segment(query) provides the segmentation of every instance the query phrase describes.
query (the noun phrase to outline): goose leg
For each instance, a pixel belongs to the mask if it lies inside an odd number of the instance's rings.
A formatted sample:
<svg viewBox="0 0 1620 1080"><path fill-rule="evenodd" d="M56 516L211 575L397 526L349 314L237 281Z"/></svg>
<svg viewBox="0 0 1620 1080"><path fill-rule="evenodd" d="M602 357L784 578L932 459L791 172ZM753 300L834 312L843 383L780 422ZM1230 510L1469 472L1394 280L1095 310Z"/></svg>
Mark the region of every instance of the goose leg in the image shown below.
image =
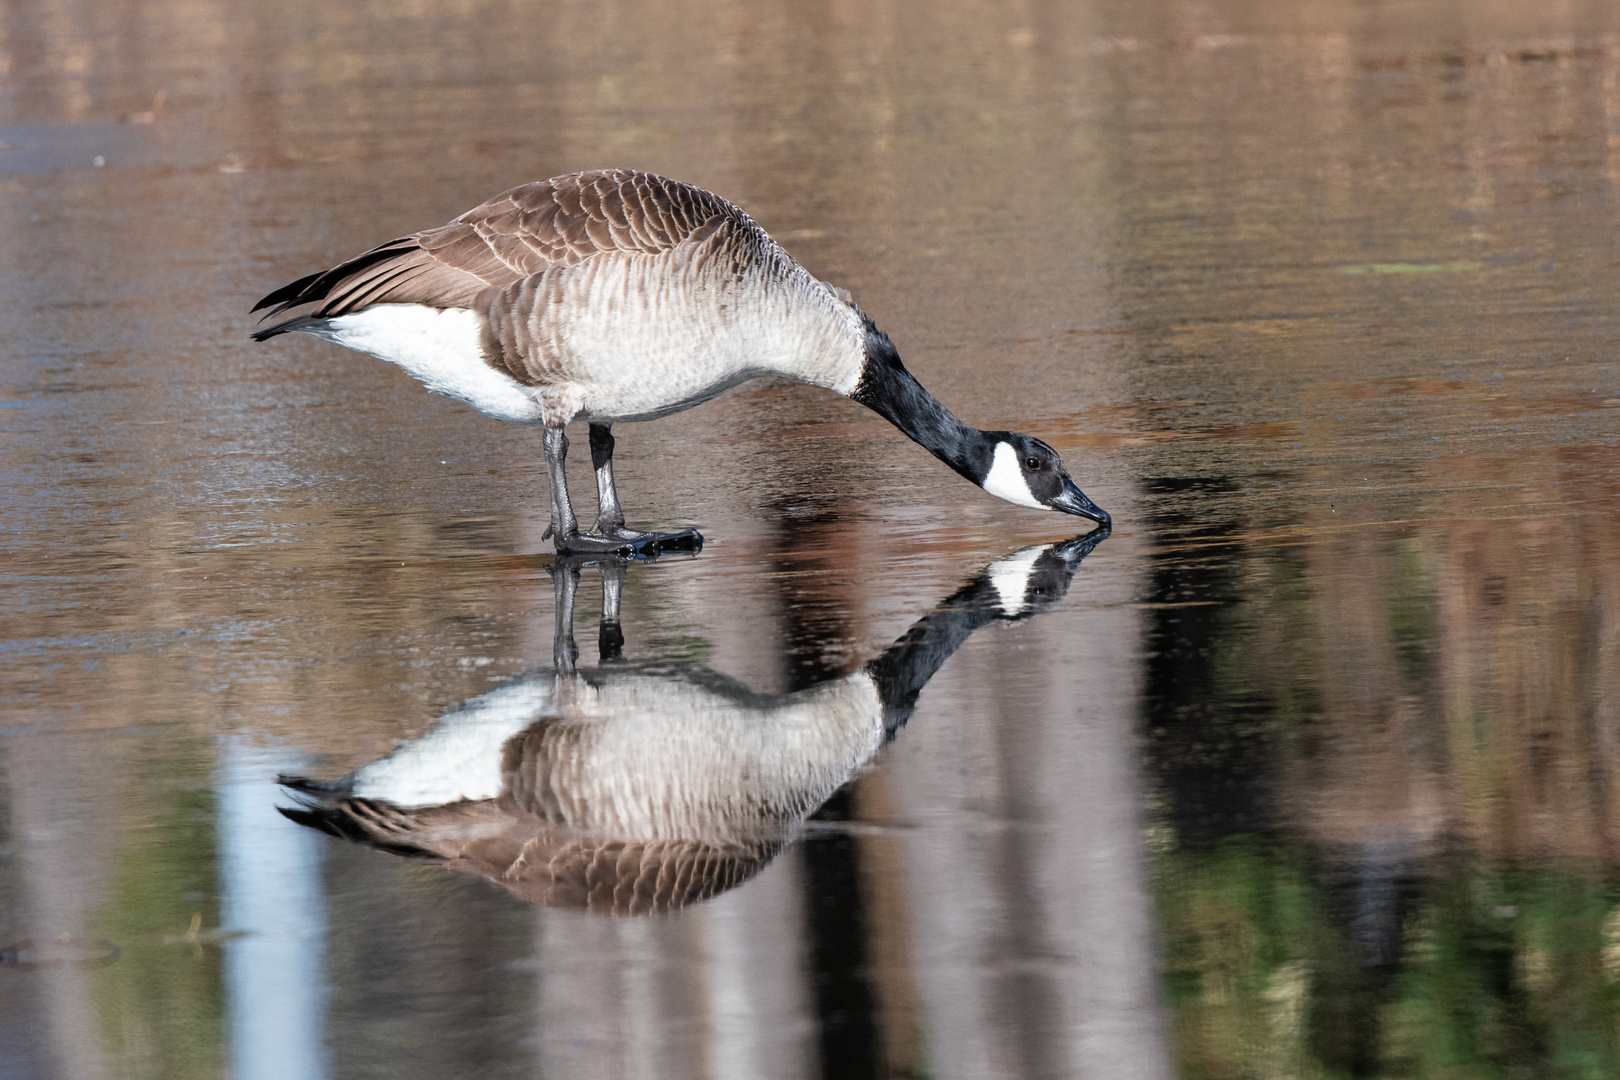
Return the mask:
<svg viewBox="0 0 1620 1080"><path fill-rule="evenodd" d="M588 426L592 463L595 471L598 491L599 513L590 535L630 545L637 545L653 538L654 534L625 529L623 513L616 492L613 473L612 458L615 442L611 432L611 425L593 423Z"/></svg>
<svg viewBox="0 0 1620 1080"><path fill-rule="evenodd" d="M577 521L568 495L565 466L568 443L563 429L547 426L544 430L544 450L552 503L551 522L544 536L555 536L557 551L566 551L565 540L578 534Z"/></svg>
<svg viewBox="0 0 1620 1080"><path fill-rule="evenodd" d="M655 555L661 550L701 550L702 536L690 529L668 534L640 532L626 529L614 486L611 465L613 441L608 425L591 424L590 429L593 464L597 473L600 507L597 521L592 533L581 533L568 495L565 465L568 443L562 428L545 427L544 448L552 498L551 522L544 536L553 537L558 554L596 554Z"/></svg>

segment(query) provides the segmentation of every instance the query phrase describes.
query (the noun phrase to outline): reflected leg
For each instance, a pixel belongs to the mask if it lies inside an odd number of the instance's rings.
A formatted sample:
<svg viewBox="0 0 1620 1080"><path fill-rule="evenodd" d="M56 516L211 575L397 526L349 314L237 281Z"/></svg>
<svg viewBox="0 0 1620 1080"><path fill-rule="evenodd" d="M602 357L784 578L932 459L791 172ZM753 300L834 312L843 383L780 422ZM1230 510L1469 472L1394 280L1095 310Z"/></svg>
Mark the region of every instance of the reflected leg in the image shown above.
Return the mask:
<svg viewBox="0 0 1620 1080"><path fill-rule="evenodd" d="M573 614L579 578L579 567L571 560L559 559L552 567L555 615L553 652L555 669L560 673L571 673L575 671L578 651L573 632Z"/></svg>
<svg viewBox="0 0 1620 1080"><path fill-rule="evenodd" d="M607 663L621 660L624 641L620 618L622 589L626 574L626 563L618 559L605 559L599 566L602 582L602 612L599 631L599 663Z"/></svg>

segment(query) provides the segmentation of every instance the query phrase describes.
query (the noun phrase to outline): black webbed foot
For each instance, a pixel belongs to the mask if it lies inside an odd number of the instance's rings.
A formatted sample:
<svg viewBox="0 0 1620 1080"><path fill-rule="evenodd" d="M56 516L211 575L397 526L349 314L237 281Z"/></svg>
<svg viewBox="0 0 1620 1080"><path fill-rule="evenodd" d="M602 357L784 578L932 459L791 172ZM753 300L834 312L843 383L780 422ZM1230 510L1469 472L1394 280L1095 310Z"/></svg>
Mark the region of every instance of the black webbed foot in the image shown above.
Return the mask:
<svg viewBox="0 0 1620 1080"><path fill-rule="evenodd" d="M574 533L556 538L556 548L559 554L569 555L590 554L611 554L635 557L650 557L666 551L700 551L703 545L703 536L694 530L687 529L671 533L633 531L620 528L607 533Z"/></svg>

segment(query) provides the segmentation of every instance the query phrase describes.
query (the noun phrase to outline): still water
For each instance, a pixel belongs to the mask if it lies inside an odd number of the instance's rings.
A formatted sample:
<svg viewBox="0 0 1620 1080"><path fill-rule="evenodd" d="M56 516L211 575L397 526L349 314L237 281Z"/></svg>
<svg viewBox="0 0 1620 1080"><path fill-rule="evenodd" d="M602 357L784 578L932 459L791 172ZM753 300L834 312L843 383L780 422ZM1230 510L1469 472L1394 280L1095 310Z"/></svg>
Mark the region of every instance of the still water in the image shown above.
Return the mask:
<svg viewBox="0 0 1620 1080"><path fill-rule="evenodd" d="M1620 7L1574 0L772 4L467 0L455 3L14 0L0 24L0 1077L1603 1077L1620 1070ZM631 564L554 560L539 436L426 394L394 368L313 340L251 344L250 304L286 280L462 211L515 182L614 164L692 180L738 201L815 273L855 293L925 384L970 423L1045 437L1115 523L1111 537L1070 542L1074 521L993 502L854 403L805 387L755 382L685 415L619 429L618 477L634 527L701 527L702 553Z"/></svg>

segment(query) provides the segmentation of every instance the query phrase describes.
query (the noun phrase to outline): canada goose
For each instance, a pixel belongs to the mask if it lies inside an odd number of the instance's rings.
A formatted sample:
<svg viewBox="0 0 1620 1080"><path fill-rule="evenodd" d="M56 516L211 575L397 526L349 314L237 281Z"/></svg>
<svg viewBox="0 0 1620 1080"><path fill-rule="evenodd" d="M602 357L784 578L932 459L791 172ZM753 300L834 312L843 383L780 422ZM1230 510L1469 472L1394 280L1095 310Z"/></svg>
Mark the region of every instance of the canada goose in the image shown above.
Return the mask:
<svg viewBox="0 0 1620 1080"><path fill-rule="evenodd" d="M395 853L426 858L487 878L529 902L623 914L669 910L716 895L749 880L786 846L801 823L867 763L909 718L924 685L971 633L991 621L1024 619L1063 596L1079 563L1109 532L1106 526L1067 543L1022 551L992 565L923 618L879 657L851 674L786 694L760 694L712 670L690 665L623 661L616 600L626 565L622 559L603 560L602 666L580 670L574 664L572 609L580 563L567 561L556 569L558 598L555 667L514 680L450 710L427 735L333 782L282 776L302 805L280 809L294 821Z"/></svg>
<svg viewBox="0 0 1620 1080"><path fill-rule="evenodd" d="M658 535L626 530L613 479L611 424L663 417L703 402L753 377L776 376L828 388L873 409L960 474L993 495L1021 506L1062 511L1106 524L1110 518L1072 482L1055 450L1038 439L1010 431L980 431L963 424L909 375L890 340L844 292L814 278L740 208L705 190L640 171L606 170L569 174L512 188L443 226L390 241L331 269L303 277L267 295L254 306L269 318L311 304L307 313L256 332L255 341L298 330L395 362L432 389L500 420L542 425L552 502L550 530L559 552L630 551L658 544ZM566 488L564 427L573 420L587 420L600 501L593 530L581 533Z"/></svg>

